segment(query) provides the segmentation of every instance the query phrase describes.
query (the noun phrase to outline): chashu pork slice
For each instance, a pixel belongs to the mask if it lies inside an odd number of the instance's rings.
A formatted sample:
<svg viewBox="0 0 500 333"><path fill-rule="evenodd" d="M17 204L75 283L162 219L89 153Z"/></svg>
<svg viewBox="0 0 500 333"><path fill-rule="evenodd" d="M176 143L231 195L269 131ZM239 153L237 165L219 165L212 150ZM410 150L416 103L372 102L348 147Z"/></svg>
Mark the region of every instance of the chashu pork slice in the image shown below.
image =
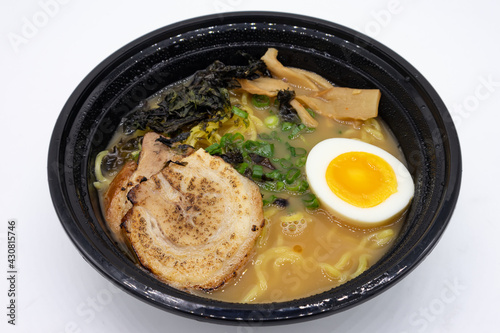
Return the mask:
<svg viewBox="0 0 500 333"><path fill-rule="evenodd" d="M184 165L171 163L160 172L130 191L129 198L133 203L133 207L124 218L123 227L129 240L129 244L136 254L141 264L169 285L181 289L193 289L212 290L220 287L236 275L253 253L255 242L264 224L261 194L257 185L237 172L233 167L218 157L210 155L200 148L195 153L179 161Z"/></svg>
<svg viewBox="0 0 500 333"><path fill-rule="evenodd" d="M128 192L139 183L157 173L165 166L168 161L176 161L185 157L191 151L187 151L185 155L156 140L162 136L153 132L149 132L144 135L141 152L139 156L138 163L131 161L127 162L113 180L104 195L104 206L105 218L111 231L119 241L124 241L120 226L125 215L132 207L132 203L127 198Z"/></svg>
<svg viewBox="0 0 500 333"><path fill-rule="evenodd" d="M104 215L109 229L118 241L124 242L121 232L120 225L123 217L132 206L131 202L128 200L127 195L131 177L138 167L135 161L128 161L122 168L110 184L103 197L104 201Z"/></svg>

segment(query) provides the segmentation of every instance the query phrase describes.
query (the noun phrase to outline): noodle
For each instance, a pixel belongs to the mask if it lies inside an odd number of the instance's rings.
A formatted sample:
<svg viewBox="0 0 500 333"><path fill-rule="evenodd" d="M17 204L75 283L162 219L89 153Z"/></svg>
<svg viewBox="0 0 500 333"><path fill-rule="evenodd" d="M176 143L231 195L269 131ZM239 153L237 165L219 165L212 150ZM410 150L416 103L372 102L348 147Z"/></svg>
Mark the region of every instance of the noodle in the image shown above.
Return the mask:
<svg viewBox="0 0 500 333"><path fill-rule="evenodd" d="M262 178L261 191L267 202L264 206L264 225L260 235L255 242L256 256L235 284L227 283L221 292L215 291L203 296L225 301L242 302L268 302L277 301L272 297L283 289L286 300L302 297L330 289L360 275L382 256L386 248L395 238L401 226L401 219L395 220L387 229L357 229L346 226L334 218L320 206L312 209L301 202L301 196L311 190L300 192L290 189L293 184L286 184L281 188L264 188ZM182 131L189 131L189 137L180 143L199 149L220 143L225 134L238 135L246 140L260 141L275 145L274 155L269 158L270 163L278 168L282 160L296 162L301 157L304 163L310 148L326 138L335 137L351 138L373 143L402 159L397 143L382 120L375 118L364 120L335 120L323 116L315 110L305 110L318 123L315 129L306 128L292 134L292 130L283 130L276 98L272 96L263 107L253 102L255 95L239 90L229 91L229 100L234 112L216 121L199 123ZM111 181L110 175L103 174L101 168L102 160L109 150L105 150L97 155L95 163L96 188L102 193ZM317 74L294 68L292 72L305 77L320 89L329 89L334 86ZM303 155L293 160L290 146L297 151L306 151ZM149 101L151 108L158 104L162 98L158 95ZM269 197L277 197L287 204L276 204ZM276 123L272 126L265 120L274 117ZM299 169L304 166L283 167L285 174L291 167ZM264 174L270 174L272 169L264 169Z"/></svg>
<svg viewBox="0 0 500 333"><path fill-rule="evenodd" d="M346 254L345 252L336 264L335 263L335 268L339 270L343 270L344 269L349 265L350 261L352 255L351 252L346 252Z"/></svg>
<svg viewBox="0 0 500 333"><path fill-rule="evenodd" d="M368 267L368 259L370 256L366 254L363 254L359 256L359 257L357 270L349 276L352 279L356 277L363 273Z"/></svg>
<svg viewBox="0 0 500 333"><path fill-rule="evenodd" d="M395 234L393 229L386 229L381 231L380 231L369 236L368 235L368 239L373 241L373 242L377 247L381 247L386 245L390 243L393 239Z"/></svg>
<svg viewBox="0 0 500 333"><path fill-rule="evenodd" d="M103 158L108 154L108 150L104 150L99 153L96 157L94 171L95 169L95 176L97 180L93 185L99 190L103 188L108 186L111 180L103 176L101 168Z"/></svg>
<svg viewBox="0 0 500 333"><path fill-rule="evenodd" d="M346 278L344 274L338 269L331 265L326 263L321 263L320 266L323 271L330 279L342 281Z"/></svg>
<svg viewBox="0 0 500 333"><path fill-rule="evenodd" d="M377 120L372 118L373 119L368 119L364 121L362 127L361 125L362 134L362 138L364 141L371 142L373 138L380 141L384 140L384 135L382 134L381 127Z"/></svg>

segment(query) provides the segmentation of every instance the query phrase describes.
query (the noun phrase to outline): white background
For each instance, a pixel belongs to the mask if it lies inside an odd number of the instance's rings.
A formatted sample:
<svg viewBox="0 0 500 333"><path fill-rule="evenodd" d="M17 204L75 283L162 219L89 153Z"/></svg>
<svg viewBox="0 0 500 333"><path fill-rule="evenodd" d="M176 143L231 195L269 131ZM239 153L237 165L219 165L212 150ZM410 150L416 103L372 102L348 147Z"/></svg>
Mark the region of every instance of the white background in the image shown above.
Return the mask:
<svg viewBox="0 0 500 333"><path fill-rule="evenodd" d="M500 122L500 3L492 0L458 1L404 0L350 1L271 1L252 0L166 1L0 0L0 54L1 82L0 97L1 173L4 186L0 194L0 332L252 332L256 331L277 332L498 332L500 263L499 254L500 221L498 217L500 158L499 138ZM415 66L430 82L438 92L454 117L461 141L463 157L463 179L461 195L453 217L443 237L435 249L417 269L390 290L363 304L342 313L303 323L267 328L223 326L183 318L157 309L115 289L88 264L84 261L62 229L52 205L48 189L46 171L48 143L55 121L66 100L81 80L100 62L120 47L148 32L176 21L207 14L242 10L264 10L287 11L323 18L363 32L394 50ZM6 235L8 218L17 218L19 266L16 327L7 324ZM35 23L36 31L25 28Z"/></svg>

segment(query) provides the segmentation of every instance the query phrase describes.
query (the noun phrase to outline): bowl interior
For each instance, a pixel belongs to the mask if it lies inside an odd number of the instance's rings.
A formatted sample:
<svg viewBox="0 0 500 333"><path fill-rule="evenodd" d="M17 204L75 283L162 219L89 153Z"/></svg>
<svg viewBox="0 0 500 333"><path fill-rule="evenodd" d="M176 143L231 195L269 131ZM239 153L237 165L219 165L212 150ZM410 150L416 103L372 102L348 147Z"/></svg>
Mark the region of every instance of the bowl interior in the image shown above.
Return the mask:
<svg viewBox="0 0 500 333"><path fill-rule="evenodd" d="M339 25L301 16L276 13L234 13L223 16L211 16L190 20L160 29L135 41L116 52L97 67L80 85L67 102L55 127L49 154L49 181L54 204L63 225L70 237L86 259L104 275L123 289L161 308L203 318L273 322L277 320L302 318L341 310L365 300L391 285L417 265L432 248L445 228L456 202L460 181L460 152L455 130L444 105L427 81L409 64L390 50L367 37ZM405 155L416 186L416 192L401 234L392 249L375 265L359 277L339 287L318 295L289 302L257 305L224 303L190 295L166 286L128 259L112 242L100 210L97 194L92 185L94 158L108 144L122 117L146 98L165 86L191 75L216 60L235 65L241 60L235 54L239 49L259 58L269 46L279 49L279 58L284 64L316 72L338 85L361 88L377 88L381 90L380 114L395 134Z"/></svg>

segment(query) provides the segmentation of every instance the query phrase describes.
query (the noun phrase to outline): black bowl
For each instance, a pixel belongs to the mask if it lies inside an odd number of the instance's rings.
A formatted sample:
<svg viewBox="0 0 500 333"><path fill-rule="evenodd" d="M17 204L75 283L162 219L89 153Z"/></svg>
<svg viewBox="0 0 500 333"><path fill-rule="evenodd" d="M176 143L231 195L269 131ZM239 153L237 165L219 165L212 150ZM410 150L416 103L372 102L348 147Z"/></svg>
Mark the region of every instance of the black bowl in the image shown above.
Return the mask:
<svg viewBox="0 0 500 333"><path fill-rule="evenodd" d="M385 290L408 273L429 254L444 231L456 204L461 180L461 155L457 134L448 111L436 92L417 70L391 50L370 38L340 25L309 17L275 12L242 12L201 17L167 26L144 36L123 47L98 65L75 90L64 107L55 126L49 149L48 176L52 200L63 227L84 258L103 275L125 291L157 307L183 315L234 323L239 321L273 323L316 317L337 312L367 300ZM284 64L317 72L338 85L361 88L377 88L381 90L380 114L395 134L407 159L416 187L416 192L401 233L391 250L377 263L362 275L334 289L309 297L281 303L263 304L238 304L216 301L188 294L165 285L137 266L115 246L108 233L92 183L94 179L92 168L96 154L105 148L123 115L162 87L192 74L217 59L233 64L235 51L242 50L259 57L269 46L279 49L279 58Z"/></svg>

